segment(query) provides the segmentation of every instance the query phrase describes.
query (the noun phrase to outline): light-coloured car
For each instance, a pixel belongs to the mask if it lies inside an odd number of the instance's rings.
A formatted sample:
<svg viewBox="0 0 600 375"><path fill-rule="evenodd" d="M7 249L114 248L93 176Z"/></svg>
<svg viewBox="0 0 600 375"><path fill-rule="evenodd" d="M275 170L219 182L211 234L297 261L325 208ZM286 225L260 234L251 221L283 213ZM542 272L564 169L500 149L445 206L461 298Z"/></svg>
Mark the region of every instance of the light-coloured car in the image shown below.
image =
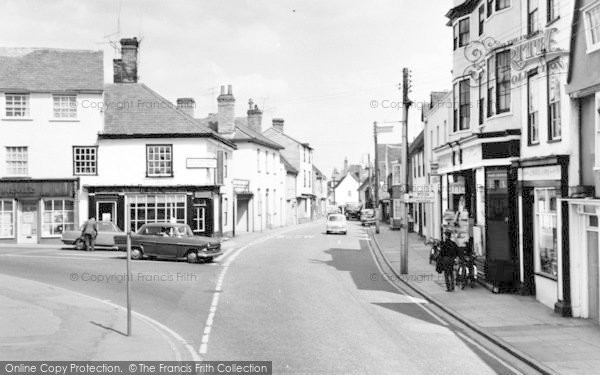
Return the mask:
<svg viewBox="0 0 600 375"><path fill-rule="evenodd" d="M347 221L345 215L339 214L333 214L328 216L326 226L326 234L334 233L338 233L347 234L348 228Z"/></svg>
<svg viewBox="0 0 600 375"><path fill-rule="evenodd" d="M98 233L95 242L95 247L104 248L117 249L117 245L115 243L115 235L121 235L125 233L117 227L114 223L107 221L97 222ZM61 241L66 245L71 245L80 250L84 250L84 243L82 237L83 224L79 230L70 230L62 233Z"/></svg>

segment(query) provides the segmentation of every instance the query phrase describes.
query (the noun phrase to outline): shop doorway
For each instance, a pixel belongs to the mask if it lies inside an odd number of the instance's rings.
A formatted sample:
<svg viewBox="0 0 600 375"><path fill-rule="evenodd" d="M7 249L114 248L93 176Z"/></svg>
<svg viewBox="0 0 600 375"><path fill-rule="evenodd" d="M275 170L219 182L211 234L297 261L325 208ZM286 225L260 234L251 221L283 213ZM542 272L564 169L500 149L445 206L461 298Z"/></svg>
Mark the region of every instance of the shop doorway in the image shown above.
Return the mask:
<svg viewBox="0 0 600 375"><path fill-rule="evenodd" d="M23 201L19 203L20 205L20 211L18 227L18 243L28 244L29 243L37 243L38 239L38 201Z"/></svg>
<svg viewBox="0 0 600 375"><path fill-rule="evenodd" d="M521 295L536 295L535 284L534 253L534 210L534 188L524 188L522 194L522 218L523 228L522 226L523 237L522 241L523 245L523 284L521 288Z"/></svg>
<svg viewBox="0 0 600 375"><path fill-rule="evenodd" d="M99 221L104 221L113 222L116 226L117 222L117 202L111 201L98 201L96 205L96 219Z"/></svg>
<svg viewBox="0 0 600 375"><path fill-rule="evenodd" d="M236 232L241 233L249 232L249 200L242 200L238 198L237 203L236 221L237 219L236 227Z"/></svg>

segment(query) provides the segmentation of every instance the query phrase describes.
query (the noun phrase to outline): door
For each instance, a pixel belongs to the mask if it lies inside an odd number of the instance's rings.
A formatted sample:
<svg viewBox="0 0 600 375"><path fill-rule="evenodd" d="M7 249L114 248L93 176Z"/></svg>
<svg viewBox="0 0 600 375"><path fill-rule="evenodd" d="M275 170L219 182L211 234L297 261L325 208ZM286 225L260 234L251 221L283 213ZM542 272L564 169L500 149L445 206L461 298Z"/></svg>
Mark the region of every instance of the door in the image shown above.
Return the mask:
<svg viewBox="0 0 600 375"><path fill-rule="evenodd" d="M116 226L117 222L116 214L117 210L117 203L112 201L97 201L96 217L97 221L105 221L114 223Z"/></svg>
<svg viewBox="0 0 600 375"><path fill-rule="evenodd" d="M522 216L523 248L523 285L521 289L521 294L526 295L536 295L535 284L534 255L534 188L524 188L522 195Z"/></svg>
<svg viewBox="0 0 600 375"><path fill-rule="evenodd" d="M38 237L38 201L22 201L20 204L20 214L18 232L18 243L37 243Z"/></svg>
<svg viewBox="0 0 600 375"><path fill-rule="evenodd" d="M600 324L600 288L599 265L598 231L587 229L587 242L588 264L588 288L589 318L597 324ZM596 224L597 226L597 217L594 216Z"/></svg>

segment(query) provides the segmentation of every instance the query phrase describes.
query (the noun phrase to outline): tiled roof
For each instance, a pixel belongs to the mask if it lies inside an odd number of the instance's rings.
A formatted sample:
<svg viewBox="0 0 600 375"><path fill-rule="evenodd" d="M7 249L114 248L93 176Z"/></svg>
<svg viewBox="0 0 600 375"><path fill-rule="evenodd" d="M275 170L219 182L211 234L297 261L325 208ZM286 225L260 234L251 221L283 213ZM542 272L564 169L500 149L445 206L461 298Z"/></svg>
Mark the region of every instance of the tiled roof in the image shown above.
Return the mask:
<svg viewBox="0 0 600 375"><path fill-rule="evenodd" d="M143 137L153 136L170 137L180 136L185 137L209 137L231 146L235 147L231 142L218 135L207 126L200 123L185 113L177 109L175 105L143 84L139 83L126 83L122 84L109 84L105 86L104 98L105 112L104 132L100 136L107 138L118 136Z"/></svg>
<svg viewBox="0 0 600 375"><path fill-rule="evenodd" d="M271 127L262 132L266 137L270 137L271 136L280 134L285 136L289 139L298 144L306 147L310 149L311 150L313 150L309 143L306 143L300 142L295 139L288 134L275 129L275 128Z"/></svg>
<svg viewBox="0 0 600 375"><path fill-rule="evenodd" d="M286 171L293 174L298 174L298 171L282 156L280 156L280 158L284 165Z"/></svg>
<svg viewBox="0 0 600 375"><path fill-rule="evenodd" d="M12 90L34 92L71 92L84 91L101 92L103 88L104 77L103 66L103 51L26 48L0 48L0 90L5 91Z"/></svg>
<svg viewBox="0 0 600 375"><path fill-rule="evenodd" d="M251 142L275 149L280 150L284 148L283 146L266 137L260 133L257 132L248 127L247 122L247 118L243 117L235 117L234 122L236 129L232 138L228 138L233 142ZM201 125L207 127L216 132L218 128L218 121L217 114L210 114L208 117L200 119L196 119L196 122Z"/></svg>

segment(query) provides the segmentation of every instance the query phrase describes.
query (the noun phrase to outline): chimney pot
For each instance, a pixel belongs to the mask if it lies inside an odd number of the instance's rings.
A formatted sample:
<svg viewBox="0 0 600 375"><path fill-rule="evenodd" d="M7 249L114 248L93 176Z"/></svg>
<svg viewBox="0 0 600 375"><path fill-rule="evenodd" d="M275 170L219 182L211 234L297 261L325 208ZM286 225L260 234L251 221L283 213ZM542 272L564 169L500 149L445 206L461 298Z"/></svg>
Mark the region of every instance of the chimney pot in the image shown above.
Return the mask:
<svg viewBox="0 0 600 375"><path fill-rule="evenodd" d="M194 99L192 98L178 98L176 102L177 104L177 109L180 110L188 115L192 117L194 117L194 113L196 104Z"/></svg>
<svg viewBox="0 0 600 375"><path fill-rule="evenodd" d="M256 132L262 133L262 118L263 112L259 109L257 105L256 106L251 98L249 101L249 108L247 112L247 119L248 127Z"/></svg>
<svg viewBox="0 0 600 375"><path fill-rule="evenodd" d="M228 85L228 95L233 95L232 92L232 85Z"/></svg>
<svg viewBox="0 0 600 375"><path fill-rule="evenodd" d="M218 120L218 133L225 134L232 134L235 130L235 99L232 93L232 87L230 84L228 87L228 93L225 92L225 88L224 84L221 88L221 95L217 98L218 108L218 112L217 116Z"/></svg>
<svg viewBox="0 0 600 375"><path fill-rule="evenodd" d="M225 90L225 86L223 84L221 87L221 95L225 95L226 94Z"/></svg>
<svg viewBox="0 0 600 375"><path fill-rule="evenodd" d="M137 61L139 42L135 37L133 38L123 38L120 40L121 48L121 59L113 59L113 77L115 83L138 83L137 67L138 61Z"/></svg>

